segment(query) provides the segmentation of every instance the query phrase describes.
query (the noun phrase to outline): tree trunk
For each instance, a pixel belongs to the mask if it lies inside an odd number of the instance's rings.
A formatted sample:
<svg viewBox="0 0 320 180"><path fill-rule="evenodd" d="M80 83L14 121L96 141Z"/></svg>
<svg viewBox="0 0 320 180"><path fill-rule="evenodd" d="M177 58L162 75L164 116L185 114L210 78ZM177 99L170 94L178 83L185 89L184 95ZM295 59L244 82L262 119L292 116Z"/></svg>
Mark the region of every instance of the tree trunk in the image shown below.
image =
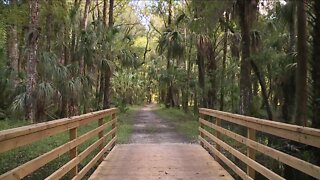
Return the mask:
<svg viewBox="0 0 320 180"><path fill-rule="evenodd" d="M10 67L13 69L14 73L13 87L15 88L18 82L18 77L17 75L19 71L19 56L18 41L18 37L17 28L16 24L12 23L13 24L8 25L8 33L7 37L8 51L8 58L10 63ZM17 4L16 0L11 0L10 3L11 8L15 8Z"/></svg>
<svg viewBox="0 0 320 180"><path fill-rule="evenodd" d="M269 121L270 120L273 120L273 117L271 107L269 102L266 88L266 84L264 78L264 77L260 72L257 66L254 62L253 60L250 60L251 65L256 76L260 85L262 91L262 95L268 116Z"/></svg>
<svg viewBox="0 0 320 180"><path fill-rule="evenodd" d="M184 106L184 111L187 112L189 111L188 107L189 97L190 82L191 66L192 68L191 57L191 53L193 41L193 36L191 36L190 41L190 46L188 52L188 58L186 58L187 68L187 81L186 85L185 94L184 99L185 97Z"/></svg>
<svg viewBox="0 0 320 180"><path fill-rule="evenodd" d="M109 67L105 69L104 90L104 95L103 108L105 109L110 107L109 100L110 96L111 82L111 77L112 75L110 67ZM111 32L114 24L113 20L113 16L114 0L110 0L109 3L109 28Z"/></svg>
<svg viewBox="0 0 320 180"><path fill-rule="evenodd" d="M250 111L252 104L252 95L251 76L250 53L250 33L253 20L255 20L255 15L257 6L256 1L248 0L238 0L239 12L240 24L242 39L242 44L241 42L242 48L241 60L240 71L240 113L246 115L250 115Z"/></svg>
<svg viewBox="0 0 320 180"><path fill-rule="evenodd" d="M172 107L174 107L174 102L173 85L171 80L170 79L167 83L167 92L166 96L165 105L167 108ZM172 18L172 0L168 0L169 6L168 13L168 26L170 29ZM168 50L167 61L167 73L171 73L171 55L170 57L169 52Z"/></svg>
<svg viewBox="0 0 320 180"><path fill-rule="evenodd" d="M294 112L294 105L295 101L293 97L295 96L295 69L290 69L287 74L287 77L284 81L282 85L283 102L282 105L282 116L284 120L284 122L289 123L292 119ZM294 55L296 42L296 14L296 5L294 1L290 1L292 10L291 9L292 14L290 15L289 24L288 22L289 36L289 51L287 57L291 60L290 63L294 63L295 61Z"/></svg>
<svg viewBox="0 0 320 180"><path fill-rule="evenodd" d="M87 25L89 13L91 2L91 0L86 0L85 7L82 19L80 24L80 28L82 32L82 33L86 31L87 27ZM80 59L79 66L81 67L79 68L83 75L85 75L86 71L85 73L86 69L84 55L82 55Z"/></svg>
<svg viewBox="0 0 320 180"><path fill-rule="evenodd" d="M231 54L233 61L239 62L240 58L240 35L235 33L231 36L231 40L230 47ZM239 108L237 95L234 94L238 94L233 90L231 90L231 106L232 112L239 113L238 107ZM231 77L231 81L233 85L237 84L237 74L232 74Z"/></svg>
<svg viewBox="0 0 320 180"><path fill-rule="evenodd" d="M205 74L204 59L201 54L199 48L197 54L198 70L198 76L199 86L201 90L201 94L200 95L201 99L200 104L201 107L207 107L206 105L206 101L204 96L205 94Z"/></svg>
<svg viewBox="0 0 320 180"><path fill-rule="evenodd" d="M298 21L297 26L298 31L297 36L297 54L298 52L297 59L296 92L296 104L295 123L298 125L306 126L307 124L307 46L306 42L307 38L306 29L306 15L305 0L298 0L297 3L297 11Z"/></svg>
<svg viewBox="0 0 320 180"><path fill-rule="evenodd" d="M97 77L101 79L97 80L99 81L99 90L97 94L97 99L98 109L103 109L104 99L105 80L105 76L106 72L105 72L107 68L105 67L108 65L104 63L106 62L101 62L100 74L101 75ZM108 2L109 1L105 0L103 2L103 19L102 19L105 30L107 27L107 10ZM101 105L102 103L102 107Z"/></svg>
<svg viewBox="0 0 320 180"><path fill-rule="evenodd" d="M312 126L315 128L319 128L320 130L320 1L316 0L314 0L314 5L315 23L313 29L313 49L312 60L313 64L312 67L313 91L313 111Z"/></svg>
<svg viewBox="0 0 320 180"><path fill-rule="evenodd" d="M28 41L27 45L28 45L27 77L26 98L26 117L33 122L36 122L35 116L36 108L36 99L35 101L36 95L36 79L37 73L36 69L37 65L37 57L38 41L39 33L38 29L39 21L39 0L30 0L29 3L30 9L29 22L29 26Z"/></svg>
<svg viewBox="0 0 320 180"><path fill-rule="evenodd" d="M51 47L52 31L52 11L53 13L52 4L52 0L46 0L47 6L48 6L46 20L45 28L46 38L46 51L50 52L51 51Z"/></svg>
<svg viewBox="0 0 320 180"><path fill-rule="evenodd" d="M313 12L314 10L315 20L313 30L313 42L312 67L313 91L313 106L312 113L313 111L312 122L312 127L320 129L320 1L318 0L314 0L314 5ZM319 155L320 153L320 149L316 147L314 151L313 151L315 159L315 164L320 165L320 159Z"/></svg>
<svg viewBox="0 0 320 180"><path fill-rule="evenodd" d="M106 28L107 25L107 7L108 5L107 0L103 0L103 23Z"/></svg>
<svg viewBox="0 0 320 180"><path fill-rule="evenodd" d="M225 21L223 43L223 54L222 71L221 81L220 98L220 111L223 111L224 109L224 85L225 77L226 61L227 57L228 39L228 31L229 17L229 13L227 10L225 13Z"/></svg>
<svg viewBox="0 0 320 180"><path fill-rule="evenodd" d="M210 87L208 91L208 95L206 96L208 100L207 99L207 104L208 108L213 108L214 110L217 99L217 91L216 86L217 88L216 81L216 70L217 68L215 54L214 50L212 49L212 45L210 41L209 40L208 47L209 51L208 52L208 58L207 56L208 62L208 76L210 84Z"/></svg>
<svg viewBox="0 0 320 180"><path fill-rule="evenodd" d="M172 19L172 0L168 0L169 5L169 9L168 12L169 10L168 14L169 12L168 17L168 25L170 29L170 26L172 22L171 23Z"/></svg>
<svg viewBox="0 0 320 180"><path fill-rule="evenodd" d="M84 30L87 28L88 17L90 8L91 0L86 0L84 14L83 12L83 17L81 23L81 28L80 26L81 30L85 31Z"/></svg>

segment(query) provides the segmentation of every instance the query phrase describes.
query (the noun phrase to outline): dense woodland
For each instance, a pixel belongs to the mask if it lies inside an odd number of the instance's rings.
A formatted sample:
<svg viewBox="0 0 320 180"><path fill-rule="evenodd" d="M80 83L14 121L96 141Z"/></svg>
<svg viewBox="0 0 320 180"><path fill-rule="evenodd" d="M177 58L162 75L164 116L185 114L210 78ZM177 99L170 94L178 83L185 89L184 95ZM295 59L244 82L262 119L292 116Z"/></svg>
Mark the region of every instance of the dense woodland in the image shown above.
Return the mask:
<svg viewBox="0 0 320 180"><path fill-rule="evenodd" d="M191 0L164 0L154 1L118 0L0 0L0 118L12 121L25 119L36 123L85 113L115 106L125 112L128 105L154 102L163 104L169 108L179 108L184 111L197 113L199 106L310 127L320 128L320 0L209 0L205 1ZM308 155L308 158L320 163L319 156ZM288 167L286 177L293 175Z"/></svg>

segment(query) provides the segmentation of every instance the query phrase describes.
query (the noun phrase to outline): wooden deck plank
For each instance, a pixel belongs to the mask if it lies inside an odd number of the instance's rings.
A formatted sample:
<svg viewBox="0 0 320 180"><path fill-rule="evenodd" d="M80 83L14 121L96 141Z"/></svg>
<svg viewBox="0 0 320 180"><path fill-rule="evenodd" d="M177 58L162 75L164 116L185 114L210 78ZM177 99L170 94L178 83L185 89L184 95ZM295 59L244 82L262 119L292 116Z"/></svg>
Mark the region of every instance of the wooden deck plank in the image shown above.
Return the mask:
<svg viewBox="0 0 320 180"><path fill-rule="evenodd" d="M194 144L189 144L169 143L167 144L137 144L117 145L100 165L89 179L94 180L100 179L121 180L125 179L128 180L135 180L170 179L188 179L190 180L197 179L195 180L204 179L208 180L213 179L233 179L231 175L218 164L200 145Z"/></svg>

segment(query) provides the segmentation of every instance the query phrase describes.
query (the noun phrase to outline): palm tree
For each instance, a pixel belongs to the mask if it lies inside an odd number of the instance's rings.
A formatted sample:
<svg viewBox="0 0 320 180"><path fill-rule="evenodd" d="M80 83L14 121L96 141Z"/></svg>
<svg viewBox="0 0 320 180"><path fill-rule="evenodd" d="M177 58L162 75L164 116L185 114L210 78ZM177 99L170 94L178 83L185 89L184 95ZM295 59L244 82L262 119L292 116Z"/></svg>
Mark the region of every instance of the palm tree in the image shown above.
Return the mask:
<svg viewBox="0 0 320 180"><path fill-rule="evenodd" d="M252 26L253 21L255 21L255 18L257 10L257 0L251 1L253 0L238 0L237 2L239 14L239 22L241 30L242 42L242 53L241 57L240 76L240 113L248 115L250 113L250 109L252 104L252 98L251 75L251 71L250 58L251 54L250 49L250 33Z"/></svg>
<svg viewBox="0 0 320 180"><path fill-rule="evenodd" d="M287 4L282 7L280 14L280 18L283 19L286 24L288 24L289 36L289 43L287 55L287 59L288 59L290 64L291 64L295 63L295 59L294 55L296 51L295 47L296 45L296 3L294 0L290 0ZM292 119L294 112L294 100L295 92L295 69L293 68L289 68L289 69L286 74L287 74L286 78L283 79L282 86L283 95L282 112L282 116L285 122L290 122Z"/></svg>
<svg viewBox="0 0 320 180"><path fill-rule="evenodd" d="M166 102L165 100L166 107L173 107L178 105L174 100L174 86L172 82L174 77L171 76L173 71L173 69L171 60L174 61L174 59L178 59L183 56L184 50L184 43L183 39L181 35L178 31L170 30L172 29L167 29L167 30L163 32L158 41L157 51L161 54L166 53L167 63L167 76L173 78L168 78L167 81L167 91Z"/></svg>
<svg viewBox="0 0 320 180"><path fill-rule="evenodd" d="M39 23L39 0L30 0L29 3L30 8L29 23L28 44L28 49L27 78L28 78L26 90L26 106L27 112L26 116L28 120L29 119L33 122L35 122L36 105L35 96L37 82L36 77L37 73L36 69L37 65L37 57L38 43L39 33L38 29Z"/></svg>
<svg viewBox="0 0 320 180"><path fill-rule="evenodd" d="M316 128L320 128L320 58L320 8L320 1L315 0L313 5L314 7L315 21L313 29L313 52L312 56L313 64L312 74L313 84L313 119L312 126Z"/></svg>
<svg viewBox="0 0 320 180"><path fill-rule="evenodd" d="M312 68L313 89L313 109L312 126L315 128L320 128L320 1L316 0L314 0L313 5L314 15L315 17L313 31L313 50L312 59L313 65L312 63L313 70ZM317 165L320 165L320 157L317 155L320 154L320 150L316 149L314 153L315 161Z"/></svg>
<svg viewBox="0 0 320 180"><path fill-rule="evenodd" d="M109 108L110 104L109 103L110 96L111 82L111 77L112 75L111 70L112 69L108 68L103 71L105 71L104 78L104 93L103 106L104 110L105 108ZM108 23L110 31L112 31L114 23L113 11L114 5L114 0L109 0L109 23Z"/></svg>
<svg viewBox="0 0 320 180"><path fill-rule="evenodd" d="M8 45L8 57L10 61L10 67L14 70L14 74L18 74L19 70L19 61L18 63L19 58L18 39L17 24L14 22L12 22L8 27L8 39L7 37ZM16 8L17 6L17 1L15 0L11 0L9 1L11 8ZM14 88L17 84L17 75L13 75L15 76L13 81L14 85Z"/></svg>
<svg viewBox="0 0 320 180"><path fill-rule="evenodd" d="M298 19L297 26L298 28L297 35L297 58L296 91L296 103L295 120L296 124L306 126L307 124L307 45L306 20L306 9L305 5L306 1L304 0L298 0L297 3L297 15Z"/></svg>

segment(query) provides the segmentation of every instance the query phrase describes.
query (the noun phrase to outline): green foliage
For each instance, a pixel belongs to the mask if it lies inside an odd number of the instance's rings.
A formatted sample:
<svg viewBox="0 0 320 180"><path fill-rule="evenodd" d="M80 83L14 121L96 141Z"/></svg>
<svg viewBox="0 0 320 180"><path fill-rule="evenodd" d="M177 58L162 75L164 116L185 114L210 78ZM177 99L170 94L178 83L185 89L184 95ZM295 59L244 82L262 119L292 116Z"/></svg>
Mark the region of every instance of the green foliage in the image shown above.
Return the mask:
<svg viewBox="0 0 320 180"><path fill-rule="evenodd" d="M183 39L178 31L170 30L172 29L166 29L168 30L164 31L160 38L159 37L158 45L157 49L160 54L162 54L166 52L166 57L170 59L171 58L178 58L178 59L182 57L184 52Z"/></svg>

